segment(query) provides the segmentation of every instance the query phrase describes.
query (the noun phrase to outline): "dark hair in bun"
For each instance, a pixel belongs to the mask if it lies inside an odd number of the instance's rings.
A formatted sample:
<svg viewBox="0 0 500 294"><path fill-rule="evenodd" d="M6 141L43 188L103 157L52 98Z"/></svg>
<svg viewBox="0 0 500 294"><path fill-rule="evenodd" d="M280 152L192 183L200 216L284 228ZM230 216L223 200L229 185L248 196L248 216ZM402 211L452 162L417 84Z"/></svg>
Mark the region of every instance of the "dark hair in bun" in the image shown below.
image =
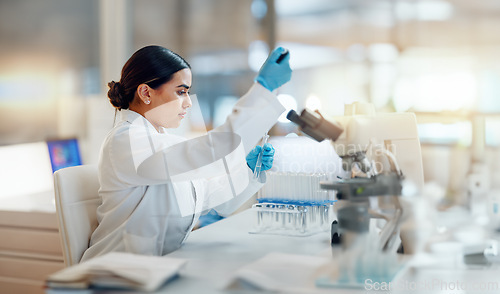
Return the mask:
<svg viewBox="0 0 500 294"><path fill-rule="evenodd" d="M109 88L108 95L110 101L113 106L119 110L129 108L130 103L134 100L137 88L141 84L145 83L152 88L156 89L165 83L171 80L173 75L180 70L191 67L182 57L170 50L160 46L153 45L144 47L135 52L126 63L123 68L121 74L121 78L119 82L112 81L108 84Z"/></svg>
<svg viewBox="0 0 500 294"><path fill-rule="evenodd" d="M108 83L109 90L108 92L108 96L112 105L116 108L119 109L126 109L130 106L129 105L130 102L124 99L122 94L123 92L121 87L121 83L112 81Z"/></svg>

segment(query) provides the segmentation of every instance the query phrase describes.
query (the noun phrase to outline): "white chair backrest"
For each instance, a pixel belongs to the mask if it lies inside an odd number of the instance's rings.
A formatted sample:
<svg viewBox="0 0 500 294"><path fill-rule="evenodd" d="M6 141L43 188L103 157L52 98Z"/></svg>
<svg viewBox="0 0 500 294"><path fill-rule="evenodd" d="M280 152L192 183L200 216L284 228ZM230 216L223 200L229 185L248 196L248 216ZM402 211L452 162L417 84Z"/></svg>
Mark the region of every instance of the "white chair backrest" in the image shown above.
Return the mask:
<svg viewBox="0 0 500 294"><path fill-rule="evenodd" d="M96 215L97 209L101 202L98 194L99 184L97 173L97 166L93 165L82 165L60 169L54 173L55 198L57 215L65 265L68 266L79 263L84 252L88 248L91 235L98 223Z"/></svg>

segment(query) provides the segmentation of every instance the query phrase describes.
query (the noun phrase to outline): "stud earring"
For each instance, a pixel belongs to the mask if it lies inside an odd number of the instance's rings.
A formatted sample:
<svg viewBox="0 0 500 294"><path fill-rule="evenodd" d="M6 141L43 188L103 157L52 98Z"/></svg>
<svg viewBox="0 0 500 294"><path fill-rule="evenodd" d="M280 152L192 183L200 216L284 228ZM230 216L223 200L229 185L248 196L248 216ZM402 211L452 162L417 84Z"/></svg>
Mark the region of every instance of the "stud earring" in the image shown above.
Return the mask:
<svg viewBox="0 0 500 294"><path fill-rule="evenodd" d="M150 104L150 100L149 99L145 101L145 104Z"/></svg>

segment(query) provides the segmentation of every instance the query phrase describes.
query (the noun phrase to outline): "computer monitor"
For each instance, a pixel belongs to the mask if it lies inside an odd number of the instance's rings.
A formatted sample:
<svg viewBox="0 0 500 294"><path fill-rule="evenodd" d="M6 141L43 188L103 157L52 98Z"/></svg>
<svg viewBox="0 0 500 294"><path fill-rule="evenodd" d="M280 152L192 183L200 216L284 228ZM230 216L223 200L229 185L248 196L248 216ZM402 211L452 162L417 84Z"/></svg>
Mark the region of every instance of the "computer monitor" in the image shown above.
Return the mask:
<svg viewBox="0 0 500 294"><path fill-rule="evenodd" d="M63 139L47 140L47 144L49 152L50 159L52 167L52 171L54 172L62 168L73 166L80 165L82 164L79 150L78 141L76 138L71 138L67 139Z"/></svg>

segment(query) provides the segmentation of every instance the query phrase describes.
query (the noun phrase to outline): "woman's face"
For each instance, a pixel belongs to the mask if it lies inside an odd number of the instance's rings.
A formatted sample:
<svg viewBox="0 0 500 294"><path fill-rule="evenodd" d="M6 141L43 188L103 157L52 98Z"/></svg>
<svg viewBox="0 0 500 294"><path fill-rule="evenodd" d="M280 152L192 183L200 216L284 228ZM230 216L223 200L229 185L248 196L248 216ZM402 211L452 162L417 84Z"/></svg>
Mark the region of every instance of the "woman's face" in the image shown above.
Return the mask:
<svg viewBox="0 0 500 294"><path fill-rule="evenodd" d="M156 89L151 89L150 94L150 103L147 111L145 111L145 116L154 126L158 131L160 127L169 128L178 128L188 109L192 104L188 90L191 87L192 79L191 69L186 68L175 73L170 81L162 85Z"/></svg>

